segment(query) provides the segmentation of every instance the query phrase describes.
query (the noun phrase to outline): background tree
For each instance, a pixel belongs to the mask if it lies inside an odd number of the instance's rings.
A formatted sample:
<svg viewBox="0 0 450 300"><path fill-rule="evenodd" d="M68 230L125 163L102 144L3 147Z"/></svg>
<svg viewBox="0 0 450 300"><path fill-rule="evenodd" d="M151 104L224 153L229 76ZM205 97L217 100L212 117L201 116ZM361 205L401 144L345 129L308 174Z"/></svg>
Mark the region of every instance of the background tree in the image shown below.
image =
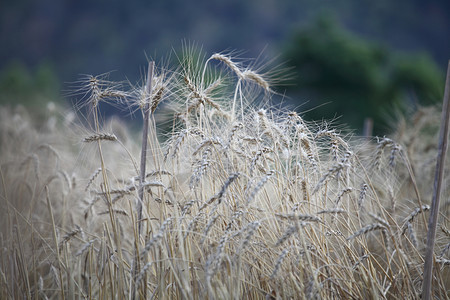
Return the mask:
<svg viewBox="0 0 450 300"><path fill-rule="evenodd" d="M296 33L291 40L286 49L286 58L289 64L293 66L298 76L294 86L290 88L296 104L303 104L300 109L307 112L306 117L311 120L330 119L341 117L338 121L354 128L361 128L365 118L372 118L375 124L374 134L384 134L388 120L396 113L403 112L420 104L429 104L441 99L443 82L441 73L429 57L424 54L395 53L380 45L361 39L348 33L332 19L328 17L320 17L316 23Z"/></svg>

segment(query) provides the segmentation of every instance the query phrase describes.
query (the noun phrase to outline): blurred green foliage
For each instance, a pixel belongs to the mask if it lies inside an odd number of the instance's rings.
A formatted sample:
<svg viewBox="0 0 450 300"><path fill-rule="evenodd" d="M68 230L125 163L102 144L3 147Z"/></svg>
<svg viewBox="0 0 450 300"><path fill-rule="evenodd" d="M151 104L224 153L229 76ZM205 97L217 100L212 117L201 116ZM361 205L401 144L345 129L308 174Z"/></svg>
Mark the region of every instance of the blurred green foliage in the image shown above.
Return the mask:
<svg viewBox="0 0 450 300"><path fill-rule="evenodd" d="M4 69L0 70L0 105L14 105L19 104L27 106L33 109L41 109L48 101L57 101L60 97L60 83L53 69L50 64L44 62L40 64L32 71L19 61L12 61Z"/></svg>
<svg viewBox="0 0 450 300"><path fill-rule="evenodd" d="M309 101L298 108L302 111L306 111L305 117L312 120L329 119L339 117L339 123L346 124L353 128L361 128L365 118L372 118L374 122L374 134L381 134L385 133L389 123L397 114L406 112L419 105L434 103L442 99L443 87L443 75L432 60L425 54L397 53L379 45L352 35L341 27L332 18L322 17L314 24L296 33L287 47L285 57L290 65L294 68L299 77L290 91L295 97L295 101Z"/></svg>

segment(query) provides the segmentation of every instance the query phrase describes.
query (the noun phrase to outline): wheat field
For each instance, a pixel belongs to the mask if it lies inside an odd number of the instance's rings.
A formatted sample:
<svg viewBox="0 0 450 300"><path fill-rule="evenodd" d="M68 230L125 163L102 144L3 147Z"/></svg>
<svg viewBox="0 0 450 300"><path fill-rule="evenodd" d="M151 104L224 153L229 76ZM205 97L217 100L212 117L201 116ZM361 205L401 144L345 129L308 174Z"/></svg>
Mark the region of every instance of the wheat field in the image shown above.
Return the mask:
<svg viewBox="0 0 450 300"><path fill-rule="evenodd" d="M154 72L137 85L112 82L104 75L83 77L74 93L80 99L75 108L67 110L49 103L44 117L38 118L23 107L2 107L0 111L0 203L0 299L383 299L418 299L421 294L426 236L437 148L438 108L422 108L408 120L400 120L391 137L359 138L324 122L308 123L297 113L270 105L270 99L276 95L273 88L282 78L281 72L268 70L256 61L238 60L228 53L216 53L209 57L186 50L176 68L155 67ZM432 291L435 299L450 299L450 189L450 180L447 166L436 241ZM149 129L144 148L141 139L124 121L115 118L103 119L103 105L119 105L135 115L149 115ZM146 152L143 175L141 157Z"/></svg>

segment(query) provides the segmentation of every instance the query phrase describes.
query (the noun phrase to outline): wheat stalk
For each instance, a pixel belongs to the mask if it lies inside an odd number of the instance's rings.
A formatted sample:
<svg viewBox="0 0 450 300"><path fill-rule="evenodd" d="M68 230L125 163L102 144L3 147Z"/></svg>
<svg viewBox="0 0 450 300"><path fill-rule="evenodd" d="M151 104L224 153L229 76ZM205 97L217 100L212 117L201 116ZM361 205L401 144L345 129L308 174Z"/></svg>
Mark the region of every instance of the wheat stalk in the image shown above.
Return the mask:
<svg viewBox="0 0 450 300"><path fill-rule="evenodd" d="M427 243L424 266L424 274L422 294L423 299L427 300L431 299L432 281L432 274L434 250L437 224L439 212L440 200L445 167L445 160L448 146L450 119L450 59L448 64L442 111L441 122L441 127L439 135L438 153L437 158L433 194L428 225L427 239Z"/></svg>

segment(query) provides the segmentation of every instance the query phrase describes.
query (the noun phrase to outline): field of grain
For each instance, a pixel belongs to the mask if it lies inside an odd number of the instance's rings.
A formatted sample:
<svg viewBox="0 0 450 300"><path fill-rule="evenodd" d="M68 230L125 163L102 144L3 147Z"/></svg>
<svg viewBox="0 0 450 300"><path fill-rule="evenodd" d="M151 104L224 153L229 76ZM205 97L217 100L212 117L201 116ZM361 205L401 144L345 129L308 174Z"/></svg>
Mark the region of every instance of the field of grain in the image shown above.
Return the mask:
<svg viewBox="0 0 450 300"><path fill-rule="evenodd" d="M421 295L426 235L436 161L439 108L422 108L408 120L400 120L391 137L358 138L324 122L307 123L299 114L269 105L273 90L281 75L266 69L256 61L250 62L235 59L225 52L206 57L187 51L176 69L170 70L158 66L141 84L127 86L108 81L106 76L87 76L74 91L80 101L74 110L64 110L50 103L43 117L37 117L22 107L1 107L0 112L0 154L0 299L7 299L397 299L417 299ZM434 298L448 299L450 287L450 179L447 164L436 242L433 275ZM119 104L135 114L149 117L147 143L119 119L103 119L102 106Z"/></svg>

